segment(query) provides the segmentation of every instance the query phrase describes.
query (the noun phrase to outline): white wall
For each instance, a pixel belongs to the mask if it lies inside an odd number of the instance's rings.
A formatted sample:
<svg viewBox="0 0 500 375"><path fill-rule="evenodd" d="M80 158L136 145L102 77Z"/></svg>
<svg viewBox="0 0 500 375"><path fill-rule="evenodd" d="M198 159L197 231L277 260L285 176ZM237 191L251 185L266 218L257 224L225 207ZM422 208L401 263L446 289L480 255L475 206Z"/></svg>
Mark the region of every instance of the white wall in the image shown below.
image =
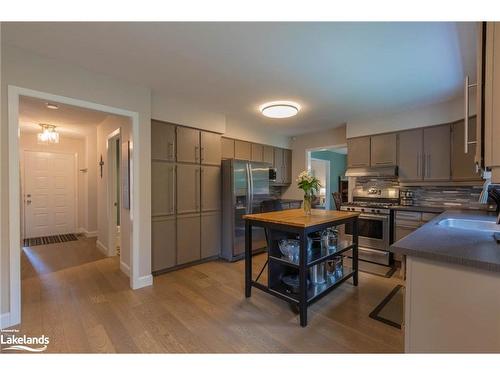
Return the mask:
<svg viewBox="0 0 500 375"><path fill-rule="evenodd" d="M347 138L402 130L452 122L459 120L464 118L464 98L456 98L456 99L427 106L388 115L380 116L367 116L361 119L349 121L347 123ZM475 114L475 95L473 90L471 90L470 101L470 108L471 114Z"/></svg>
<svg viewBox="0 0 500 375"><path fill-rule="evenodd" d="M270 125L269 127L258 124L252 124L246 121L240 120L231 116L226 116L226 131L224 136L231 138L240 139L257 143L286 148L290 148L290 137L279 134L270 130Z"/></svg>
<svg viewBox="0 0 500 375"><path fill-rule="evenodd" d="M303 199L303 192L296 187L295 179L299 174L302 171L307 169L307 164L306 154L307 150L345 145L346 141L346 127L344 125L338 127L318 132L310 133L294 137L291 142L292 156L292 183L283 194L283 198L294 199Z"/></svg>
<svg viewBox="0 0 500 375"><path fill-rule="evenodd" d="M140 174L138 178L140 184L134 188L138 190L138 206L140 207L138 217L134 217L134 225L139 235L138 242L140 244L138 268L140 277L149 277L151 270L151 219L150 182L151 178L150 161L150 130L151 108L151 94L148 88L124 82L108 76L91 72L76 66L66 64L62 62L39 56L30 52L2 43L1 122L0 134L1 148L1 183L3 187L1 193L1 243L2 299L3 303L9 300L8 294L10 287L8 280L9 265L8 200L8 142L7 93L8 85L12 85L101 104L138 113L140 126L138 139L134 139L134 149L139 150ZM2 312L10 309L2 305Z"/></svg>

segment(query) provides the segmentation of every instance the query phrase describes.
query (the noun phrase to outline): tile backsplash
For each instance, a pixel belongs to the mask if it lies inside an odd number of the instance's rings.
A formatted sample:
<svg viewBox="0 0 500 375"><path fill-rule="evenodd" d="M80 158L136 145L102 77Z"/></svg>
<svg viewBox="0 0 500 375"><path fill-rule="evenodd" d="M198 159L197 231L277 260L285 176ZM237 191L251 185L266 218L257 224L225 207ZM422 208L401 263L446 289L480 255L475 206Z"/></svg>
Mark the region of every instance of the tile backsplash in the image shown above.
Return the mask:
<svg viewBox="0 0 500 375"><path fill-rule="evenodd" d="M421 186L417 187L407 187L401 188L401 191L408 190L412 191L414 196L414 205L418 206L467 208L478 209L485 209L489 207L478 202L480 194L481 194L482 186L458 186L454 187L448 186Z"/></svg>

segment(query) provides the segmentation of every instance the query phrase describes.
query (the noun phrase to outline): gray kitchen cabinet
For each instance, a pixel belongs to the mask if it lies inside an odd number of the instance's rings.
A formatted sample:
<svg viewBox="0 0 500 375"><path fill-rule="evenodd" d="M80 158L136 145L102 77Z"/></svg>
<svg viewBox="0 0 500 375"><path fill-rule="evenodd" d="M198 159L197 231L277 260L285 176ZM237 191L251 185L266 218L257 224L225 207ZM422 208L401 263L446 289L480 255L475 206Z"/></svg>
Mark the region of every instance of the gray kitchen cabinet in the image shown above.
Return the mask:
<svg viewBox="0 0 500 375"><path fill-rule="evenodd" d="M283 183L286 184L291 184L292 180L291 172L292 156L292 151L284 148L283 153Z"/></svg>
<svg viewBox="0 0 500 375"><path fill-rule="evenodd" d="M175 187L176 165L172 163L156 160L152 160L151 165L151 198L152 202L151 211L152 216L167 215L174 215L176 202L175 195Z"/></svg>
<svg viewBox="0 0 500 375"><path fill-rule="evenodd" d="M200 212L200 171L201 167L197 165L187 164L177 164L177 213L182 214Z"/></svg>
<svg viewBox="0 0 500 375"><path fill-rule="evenodd" d="M450 125L448 124L425 128L423 129L424 159L424 180L429 181L446 181L450 179L450 158L451 154L450 149Z"/></svg>
<svg viewBox="0 0 500 375"><path fill-rule="evenodd" d="M251 161L260 162L264 161L263 160L263 146L259 144L252 143L251 146Z"/></svg>
<svg viewBox="0 0 500 375"><path fill-rule="evenodd" d="M368 136L366 137L352 138L347 140L347 144L348 152L347 161L348 167L370 167L370 137Z"/></svg>
<svg viewBox="0 0 500 375"><path fill-rule="evenodd" d="M176 129L177 143L177 162L195 163L199 163L200 159L200 131L195 129L187 128L178 126Z"/></svg>
<svg viewBox="0 0 500 375"><path fill-rule="evenodd" d="M201 211L213 211L221 209L221 168L217 166L202 166L201 169Z"/></svg>
<svg viewBox="0 0 500 375"><path fill-rule="evenodd" d="M160 122L161 121L151 120L151 159L156 160L175 161L176 128L176 126L171 124Z"/></svg>
<svg viewBox="0 0 500 375"><path fill-rule="evenodd" d="M403 238L415 231L418 228L407 226L397 225L395 228L395 236L394 241L398 241Z"/></svg>
<svg viewBox="0 0 500 375"><path fill-rule="evenodd" d="M476 144L469 144L469 153L465 154L464 149L464 120L453 123L451 126L451 174L452 180L458 181L462 180L477 180L481 179L480 174L476 172L475 158L476 148ZM469 134L471 135L475 134L475 118L471 118L469 121Z"/></svg>
<svg viewBox="0 0 500 375"><path fill-rule="evenodd" d="M218 134L210 132L200 131L200 160L202 164L207 165L221 165L221 136Z"/></svg>
<svg viewBox="0 0 500 375"><path fill-rule="evenodd" d="M221 212L201 213L201 258L207 258L217 256L220 254L221 248Z"/></svg>
<svg viewBox="0 0 500 375"><path fill-rule="evenodd" d="M245 141L235 140L235 159L242 160L251 160L251 143Z"/></svg>
<svg viewBox="0 0 500 375"><path fill-rule="evenodd" d="M201 259L201 248L200 225L200 214L191 214L189 215L181 215L177 216L177 264L180 265L196 261Z"/></svg>
<svg viewBox="0 0 500 375"><path fill-rule="evenodd" d="M176 250L177 246L176 235L176 219L174 215L169 217L156 217L152 218L152 239L151 237L152 245L152 272L159 271L170 268L176 265Z"/></svg>
<svg viewBox="0 0 500 375"><path fill-rule="evenodd" d="M399 181L421 181L423 178L423 129L416 129L414 130L403 131L399 133L398 148L399 153L398 158L398 165Z"/></svg>
<svg viewBox="0 0 500 375"><path fill-rule="evenodd" d="M226 138L222 137L221 143L221 147L222 159L231 159L235 158L235 141L234 139Z"/></svg>
<svg viewBox="0 0 500 375"><path fill-rule="evenodd" d="M272 165L274 165L274 148L271 146L263 146L263 161Z"/></svg>
<svg viewBox="0 0 500 375"><path fill-rule="evenodd" d="M387 134L377 135L371 136L371 140L370 149L371 155L370 162L372 167L389 166L393 166L397 165L397 136L396 132L391 134Z"/></svg>
<svg viewBox="0 0 500 375"><path fill-rule="evenodd" d="M283 149L275 147L274 150L274 167L276 170L276 179L275 184L283 184L284 180L283 168L283 164L284 158Z"/></svg>

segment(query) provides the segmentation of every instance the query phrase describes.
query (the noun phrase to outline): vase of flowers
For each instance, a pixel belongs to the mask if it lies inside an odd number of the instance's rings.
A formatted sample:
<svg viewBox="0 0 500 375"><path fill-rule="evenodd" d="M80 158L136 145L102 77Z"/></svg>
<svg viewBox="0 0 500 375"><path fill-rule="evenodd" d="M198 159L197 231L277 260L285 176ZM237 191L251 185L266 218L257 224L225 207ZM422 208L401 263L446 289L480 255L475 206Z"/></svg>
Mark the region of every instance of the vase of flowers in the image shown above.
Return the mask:
<svg viewBox="0 0 500 375"><path fill-rule="evenodd" d="M314 199L315 195L319 190L321 186L319 179L314 176L307 171L302 171L299 175L297 179L297 184L298 188L304 191L304 195L303 208L306 215L311 215L311 210L312 202Z"/></svg>

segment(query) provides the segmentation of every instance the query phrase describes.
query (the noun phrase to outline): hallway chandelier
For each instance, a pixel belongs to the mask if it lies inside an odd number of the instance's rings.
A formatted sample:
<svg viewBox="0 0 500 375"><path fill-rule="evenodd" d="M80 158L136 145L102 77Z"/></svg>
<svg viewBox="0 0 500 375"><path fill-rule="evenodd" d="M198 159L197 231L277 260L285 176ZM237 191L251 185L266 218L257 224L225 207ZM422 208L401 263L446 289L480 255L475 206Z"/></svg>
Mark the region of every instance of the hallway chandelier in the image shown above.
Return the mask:
<svg viewBox="0 0 500 375"><path fill-rule="evenodd" d="M37 134L38 145L39 144L55 144L59 143L59 133L55 131L56 127L56 126L48 124L39 124L42 129L42 132Z"/></svg>

